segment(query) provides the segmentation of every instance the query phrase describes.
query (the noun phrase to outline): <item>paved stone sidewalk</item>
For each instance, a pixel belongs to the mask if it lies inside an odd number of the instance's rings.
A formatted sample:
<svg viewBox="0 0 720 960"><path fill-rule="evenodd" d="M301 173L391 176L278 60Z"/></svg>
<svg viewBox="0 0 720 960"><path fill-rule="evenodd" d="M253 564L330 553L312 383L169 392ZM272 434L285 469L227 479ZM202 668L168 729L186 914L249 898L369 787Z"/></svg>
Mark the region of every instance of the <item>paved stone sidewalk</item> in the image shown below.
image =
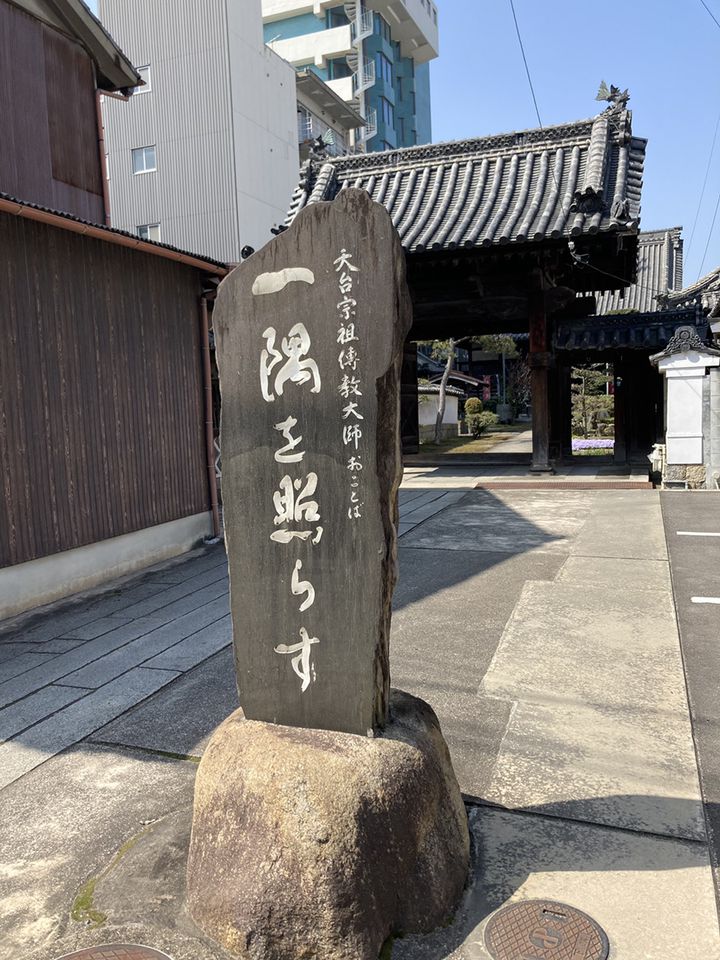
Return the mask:
<svg viewBox="0 0 720 960"><path fill-rule="evenodd" d="M93 598L59 605L40 617L26 618L0 626L0 742L0 789L91 733L231 644L232 635L228 603L228 581L224 549L219 545L172 564L165 564ZM435 490L401 492L401 536L456 501L463 493Z"/></svg>
<svg viewBox="0 0 720 960"><path fill-rule="evenodd" d="M396 592L392 640L393 684L426 698L438 712L469 807L476 854L473 882L455 923L434 935L395 941L392 958L486 958L481 935L488 914L508 900L534 895L564 900L587 911L607 929L615 956L624 960L719 960L720 940L658 495L651 491L473 490L471 480L435 472L431 483L414 473L401 490L400 583ZM182 960L226 960L226 954L200 936L181 906L195 764L216 724L236 707L223 549L213 548L92 597L56 610L3 635L0 644L1 747L0 960L49 960L75 947L112 940L147 942Z"/></svg>
<svg viewBox="0 0 720 960"><path fill-rule="evenodd" d="M507 439L493 446L490 451L495 456L501 456L505 454L521 454L532 455L532 429L527 429L514 435Z"/></svg>

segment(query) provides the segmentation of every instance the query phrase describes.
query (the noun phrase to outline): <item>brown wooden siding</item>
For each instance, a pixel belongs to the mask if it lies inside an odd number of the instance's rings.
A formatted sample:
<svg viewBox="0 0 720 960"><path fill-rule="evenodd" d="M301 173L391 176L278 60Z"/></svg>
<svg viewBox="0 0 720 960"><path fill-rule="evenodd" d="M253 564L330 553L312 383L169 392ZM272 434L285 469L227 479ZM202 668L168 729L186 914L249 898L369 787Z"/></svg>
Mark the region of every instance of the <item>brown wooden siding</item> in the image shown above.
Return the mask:
<svg viewBox="0 0 720 960"><path fill-rule="evenodd" d="M208 510L207 476L205 467L199 317L200 276L197 270L166 260L0 213L0 462L4 491L0 507L0 568Z"/></svg>
<svg viewBox="0 0 720 960"><path fill-rule="evenodd" d="M103 222L102 174L98 149L94 74L91 58L78 44L3 0L0 0L0 190L15 197L69 213L94 222Z"/></svg>
<svg viewBox="0 0 720 960"><path fill-rule="evenodd" d="M52 173L54 179L81 189L89 190L96 195L103 193L99 160L93 64L81 47L55 31L46 27L43 31L43 41ZM67 135L68 129L73 131L72 138Z"/></svg>

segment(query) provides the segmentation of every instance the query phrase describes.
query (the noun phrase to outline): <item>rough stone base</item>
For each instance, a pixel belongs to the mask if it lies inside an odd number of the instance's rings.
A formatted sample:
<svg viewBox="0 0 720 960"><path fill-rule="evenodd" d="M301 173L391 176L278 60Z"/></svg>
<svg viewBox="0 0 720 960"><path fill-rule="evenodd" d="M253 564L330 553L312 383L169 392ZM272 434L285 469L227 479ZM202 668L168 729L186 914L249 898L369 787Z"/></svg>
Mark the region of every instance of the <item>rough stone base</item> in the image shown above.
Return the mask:
<svg viewBox="0 0 720 960"><path fill-rule="evenodd" d="M449 920L460 899L469 867L469 836L465 808L435 713L422 701L400 691L392 691L389 727L375 739L340 733L286 727L245 720L241 711L234 712L215 732L198 770L188 870L188 904L193 918L206 933L239 957L256 960L377 960L382 945L390 934L428 932Z"/></svg>
<svg viewBox="0 0 720 960"><path fill-rule="evenodd" d="M704 489L706 486L706 469L704 465L688 465L666 464L663 476L663 484L668 486L677 485L682 483L686 484L688 489Z"/></svg>

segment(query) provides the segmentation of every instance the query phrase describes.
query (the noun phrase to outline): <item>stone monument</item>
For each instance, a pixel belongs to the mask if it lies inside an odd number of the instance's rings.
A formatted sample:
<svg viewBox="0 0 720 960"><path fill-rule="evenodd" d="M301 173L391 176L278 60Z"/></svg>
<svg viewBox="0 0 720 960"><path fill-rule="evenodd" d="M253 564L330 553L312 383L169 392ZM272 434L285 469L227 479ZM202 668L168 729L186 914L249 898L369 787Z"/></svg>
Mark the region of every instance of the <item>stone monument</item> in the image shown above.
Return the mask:
<svg viewBox="0 0 720 960"><path fill-rule="evenodd" d="M391 599L396 577L397 491L401 474L399 430L400 363L412 317L402 247L387 212L362 190L345 189L334 202L307 206L290 228L230 274L221 286L213 316L222 395L223 494L237 678L241 707L215 733L199 766L188 872L188 899L192 915L204 930L238 956L262 960L308 957L373 960L390 933L430 930L449 918L462 891L468 867L469 841L463 803L436 717L426 703L391 689L388 664Z"/></svg>

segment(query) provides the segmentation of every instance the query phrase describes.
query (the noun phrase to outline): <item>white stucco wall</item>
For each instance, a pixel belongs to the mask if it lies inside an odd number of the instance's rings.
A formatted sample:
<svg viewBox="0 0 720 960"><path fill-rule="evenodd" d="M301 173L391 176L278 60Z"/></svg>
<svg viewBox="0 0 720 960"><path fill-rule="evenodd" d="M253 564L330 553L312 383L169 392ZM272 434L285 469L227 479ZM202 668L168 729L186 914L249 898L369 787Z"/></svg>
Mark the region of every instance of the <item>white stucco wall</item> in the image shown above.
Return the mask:
<svg viewBox="0 0 720 960"><path fill-rule="evenodd" d="M427 426L435 424L438 410L437 395L429 394L418 394L418 417L420 426ZM447 396L443 420L443 424L457 424L458 420L458 398L453 396Z"/></svg>
<svg viewBox="0 0 720 960"><path fill-rule="evenodd" d="M720 365L720 357L694 351L675 354L660 361L657 368L666 378L666 460L669 465L701 465L704 461L703 408L703 391L708 369Z"/></svg>

